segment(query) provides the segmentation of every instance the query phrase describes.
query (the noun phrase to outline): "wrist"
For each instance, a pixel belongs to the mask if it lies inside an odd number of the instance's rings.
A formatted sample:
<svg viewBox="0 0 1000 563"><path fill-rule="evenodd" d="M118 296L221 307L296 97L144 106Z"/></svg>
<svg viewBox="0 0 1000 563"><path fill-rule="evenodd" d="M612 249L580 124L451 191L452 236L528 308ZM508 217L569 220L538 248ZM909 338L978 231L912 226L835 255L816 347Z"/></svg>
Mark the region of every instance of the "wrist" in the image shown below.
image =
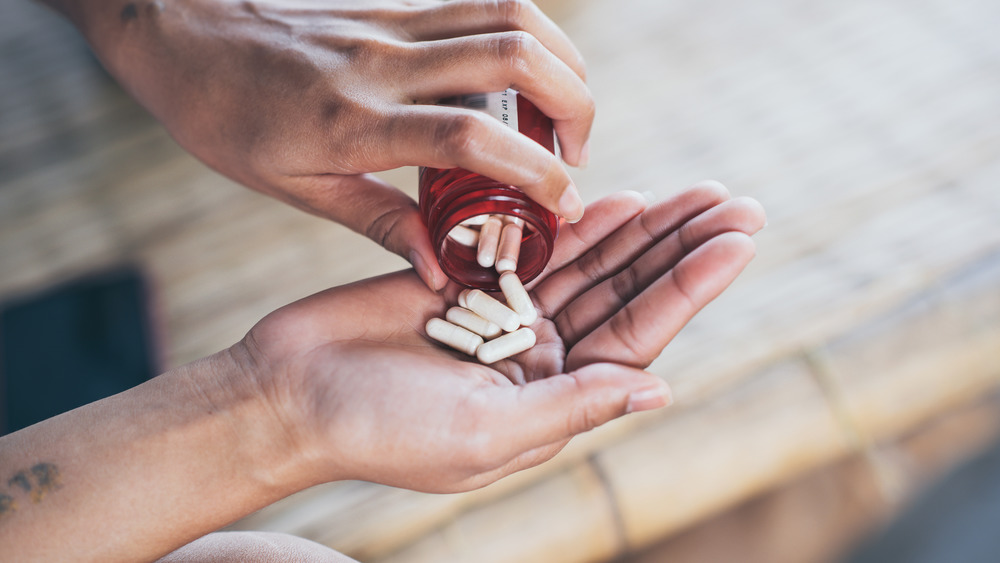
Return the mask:
<svg viewBox="0 0 1000 563"><path fill-rule="evenodd" d="M175 0L41 0L69 20L77 29L105 68L125 90L159 118L158 104L164 103L159 97L164 89L175 77L170 72L169 66L176 57L169 44L177 22L186 19L186 3L180 4ZM180 38L181 43L188 38Z"/></svg>
<svg viewBox="0 0 1000 563"><path fill-rule="evenodd" d="M200 407L215 418L219 437L231 445L232 464L244 478L249 479L268 504L317 483L308 452L301 437L285 413L284 409L275 404L274 394L261 383L267 379L243 341L228 349L180 368L181 374L190 384Z"/></svg>

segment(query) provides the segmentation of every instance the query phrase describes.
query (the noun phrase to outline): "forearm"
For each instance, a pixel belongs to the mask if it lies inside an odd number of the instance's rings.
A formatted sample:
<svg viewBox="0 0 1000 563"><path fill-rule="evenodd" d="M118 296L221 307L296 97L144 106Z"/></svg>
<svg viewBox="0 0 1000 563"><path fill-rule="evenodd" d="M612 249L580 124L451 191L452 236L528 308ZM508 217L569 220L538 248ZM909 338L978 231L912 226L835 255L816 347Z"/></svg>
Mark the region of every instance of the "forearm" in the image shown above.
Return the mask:
<svg viewBox="0 0 1000 563"><path fill-rule="evenodd" d="M129 94L163 124L180 145L214 169L242 184L268 193L272 178L263 181L245 161L255 153L262 117L246 108L273 108L275 94L293 89L298 97L306 87L301 80L281 80L277 87L265 92L259 74L270 76L288 69L285 60L271 61L295 50L286 26L259 13L256 3L242 3L235 0L41 0L68 18L79 30L105 68ZM275 110L283 116L282 122L300 123L304 117Z"/></svg>
<svg viewBox="0 0 1000 563"><path fill-rule="evenodd" d="M304 481L291 444L266 407L241 380L239 363L229 351L161 375L134 389L59 416L0 439L0 560L147 560L159 556L312 483Z"/></svg>

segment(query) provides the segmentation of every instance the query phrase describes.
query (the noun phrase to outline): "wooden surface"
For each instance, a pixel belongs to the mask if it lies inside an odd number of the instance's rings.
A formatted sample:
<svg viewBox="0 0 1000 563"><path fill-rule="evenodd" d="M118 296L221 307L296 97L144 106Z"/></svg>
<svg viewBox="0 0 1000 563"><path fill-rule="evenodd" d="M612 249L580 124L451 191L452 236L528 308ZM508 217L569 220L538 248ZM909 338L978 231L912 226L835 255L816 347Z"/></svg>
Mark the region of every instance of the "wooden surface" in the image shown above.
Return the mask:
<svg viewBox="0 0 1000 563"><path fill-rule="evenodd" d="M639 553L620 559L615 563L657 563L664 562L709 563L736 561L743 563L794 563L804 561L841 561L852 555L861 539L884 541L881 532L899 510L900 498L886 488L887 477L905 475L911 492L937 483L945 476L952 480L954 468L996 442L1000 422L1000 395L992 393L930 420L895 439L880 443L876 462L862 454L853 455L795 478L772 491L759 495ZM915 547L921 544L908 537L906 543ZM884 558L878 561L910 561Z"/></svg>
<svg viewBox="0 0 1000 563"><path fill-rule="evenodd" d="M689 325L650 369L673 384L677 405L664 412L626 418L577 439L552 462L467 495L428 496L364 483L335 483L303 492L240 522L234 527L289 531L321 541L366 561L599 561L636 551L755 495L849 455L879 475L878 494L906 497L917 483L883 451L885 443L1000 386L1000 64L1000 3L968 0L694 2L540 1L584 52L598 109L589 168L573 172L586 201L625 188L665 195L704 177L718 178L736 194L757 197L769 211L769 226L757 237L758 257L738 281ZM0 9L0 300L31 292L66 279L121 263L138 263L154 282L165 369L211 353L238 340L255 321L278 306L329 286L404 267L404 262L342 227L308 216L221 179L187 155L104 75L66 25L25 0L7 0ZM413 169L383 175L414 194Z"/></svg>

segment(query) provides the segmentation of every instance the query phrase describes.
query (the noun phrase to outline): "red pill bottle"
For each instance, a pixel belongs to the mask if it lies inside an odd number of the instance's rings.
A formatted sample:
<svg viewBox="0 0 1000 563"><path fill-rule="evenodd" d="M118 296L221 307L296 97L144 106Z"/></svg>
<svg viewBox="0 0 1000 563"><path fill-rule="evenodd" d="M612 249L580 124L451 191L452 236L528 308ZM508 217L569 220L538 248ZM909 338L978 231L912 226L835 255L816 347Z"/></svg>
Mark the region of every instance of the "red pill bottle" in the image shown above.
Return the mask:
<svg viewBox="0 0 1000 563"><path fill-rule="evenodd" d="M542 271L551 257L559 223L556 216L531 199L518 188L460 168L442 169L422 167L419 173L419 206L441 269L453 280L463 286L487 290L499 289L499 276L494 268L483 268L477 261L477 247L460 244L448 236L453 228L468 219L482 215L509 215L525 221L516 273L523 283L528 283ZM552 121L526 99L513 90L503 92L460 96L441 103L485 111L554 153L554 137Z"/></svg>

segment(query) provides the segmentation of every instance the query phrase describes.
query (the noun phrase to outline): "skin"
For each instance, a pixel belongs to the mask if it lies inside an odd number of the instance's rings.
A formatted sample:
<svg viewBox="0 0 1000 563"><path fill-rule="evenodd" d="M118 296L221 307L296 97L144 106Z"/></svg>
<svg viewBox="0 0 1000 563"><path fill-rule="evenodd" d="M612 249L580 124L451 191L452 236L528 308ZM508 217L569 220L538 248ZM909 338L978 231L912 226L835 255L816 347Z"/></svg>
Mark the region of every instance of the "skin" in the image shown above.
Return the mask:
<svg viewBox="0 0 1000 563"><path fill-rule="evenodd" d="M650 207L637 193L621 193L592 204L582 222L562 228L550 266L530 288L542 316L533 327L540 341L533 349L488 367L431 342L421 333L424 323L454 303L459 287L432 292L411 269L325 291L275 311L257 324L241 342L213 356L168 372L136 388L56 417L0 439L0 493L10 496L18 506L0 513L0 560L149 560L164 555L263 506L317 483L346 479L362 479L421 491L452 492L474 489L553 457L575 435L628 413L665 406L671 399L664 381L643 371L683 325L733 280L755 253L750 236L765 224L761 205L747 198L730 199L723 186L708 181ZM42 463L59 477L37 502L13 477Z"/></svg>
<svg viewBox="0 0 1000 563"><path fill-rule="evenodd" d="M411 261L416 268L320 293L270 314L230 349L166 373L135 388L0 439L0 560L117 560L238 561L268 559L348 560L315 544L276 534L207 534L284 496L322 482L356 478L429 492L467 491L551 458L574 436L623 414L662 407L671 400L666 383L642 371L694 314L726 287L754 254L750 236L763 225L763 212L753 200L731 200L722 186L707 182L650 208L637 194L620 194L593 204L585 220L563 227L552 262L530 289L542 317L534 326L539 342L532 350L488 367L424 339L421 328L430 316L441 316L458 292L439 270L413 199L369 174L405 165L466 168L518 186L541 204L574 223L583 216L583 206L561 162L537 145L476 112L434 105L443 96L516 88L554 120L564 162L584 166L594 109L580 55L562 32L529 1L410 1L46 0L79 28L109 71L196 157L238 182L318 215L343 223Z"/></svg>
<svg viewBox="0 0 1000 563"><path fill-rule="evenodd" d="M572 165L585 165L594 108L581 56L563 32L529 1L351 0L45 0L76 24L110 73L167 128L182 147L225 176L306 211L342 223L412 262L429 287L440 290L448 280L437 264L415 203L409 196L369 173L406 166L462 167L519 187L549 210L571 221L580 219L584 204L559 158L480 112L432 105L439 99L457 94L517 89L554 120L563 160Z"/></svg>

